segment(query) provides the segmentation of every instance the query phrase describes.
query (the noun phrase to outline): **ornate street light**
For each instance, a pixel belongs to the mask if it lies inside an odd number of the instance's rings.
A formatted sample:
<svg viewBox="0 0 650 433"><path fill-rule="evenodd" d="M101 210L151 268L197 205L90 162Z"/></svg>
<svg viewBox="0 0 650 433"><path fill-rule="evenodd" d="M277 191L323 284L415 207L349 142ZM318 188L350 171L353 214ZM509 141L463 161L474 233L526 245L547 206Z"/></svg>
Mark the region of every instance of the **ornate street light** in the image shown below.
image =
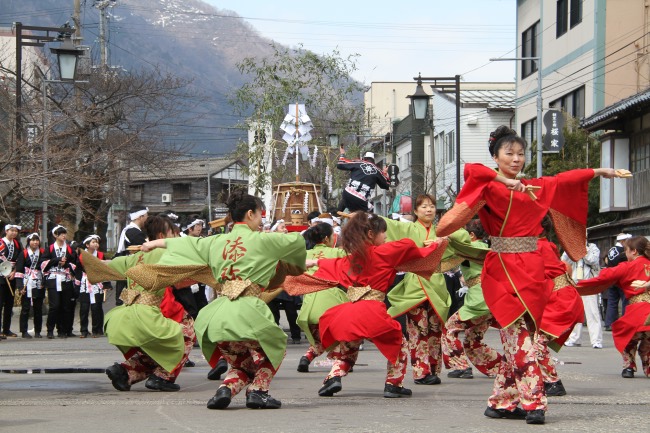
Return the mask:
<svg viewBox="0 0 650 433"><path fill-rule="evenodd" d="M51 52L57 55L61 80L66 81L74 81L76 77L78 58L83 55L83 49L76 47L73 43L69 33L67 34L61 46L57 48L50 48Z"/></svg>
<svg viewBox="0 0 650 433"><path fill-rule="evenodd" d="M430 96L423 89L421 75L420 73L417 80L417 85L415 93L406 97L411 99L412 110L413 116L415 120L422 120L427 118L428 112L429 102Z"/></svg>

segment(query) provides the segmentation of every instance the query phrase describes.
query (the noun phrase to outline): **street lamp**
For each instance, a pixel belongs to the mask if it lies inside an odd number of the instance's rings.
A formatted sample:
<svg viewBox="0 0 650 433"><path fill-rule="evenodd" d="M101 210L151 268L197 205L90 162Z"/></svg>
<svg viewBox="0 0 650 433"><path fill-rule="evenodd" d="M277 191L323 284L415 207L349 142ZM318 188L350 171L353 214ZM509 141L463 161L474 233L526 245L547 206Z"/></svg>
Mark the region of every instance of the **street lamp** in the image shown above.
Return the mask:
<svg viewBox="0 0 650 433"><path fill-rule="evenodd" d="M78 59L82 54L84 50L74 46L71 39L70 34L66 34L62 46L50 49L53 54L57 55L61 80L66 81L74 81L76 77Z"/></svg>
<svg viewBox="0 0 650 433"><path fill-rule="evenodd" d="M538 78L537 83L537 118L536 120L537 126L537 177L542 177L542 159L543 155L542 140L542 78L541 57L517 57L515 58L491 58L490 61L517 61L521 60L524 61L535 61L537 65Z"/></svg>
<svg viewBox="0 0 650 433"><path fill-rule="evenodd" d="M48 219L48 196L47 175L48 167L48 132L49 122L47 122L47 87L48 83L75 83L76 67L78 57L83 54L83 49L75 48L72 44L70 34L66 34L65 41L63 47L50 49L57 55L60 69L61 80L48 80L43 72L39 70L42 76L43 112L42 116L43 128L43 137L42 144L43 156L42 165L43 169L42 198L42 235L41 239L47 239L48 233L47 227ZM17 120L19 116L17 113Z"/></svg>
<svg viewBox="0 0 650 433"><path fill-rule="evenodd" d="M22 140L22 116L21 112L22 104L22 47L26 46L43 47L45 43L60 40L61 35L65 35L69 38L74 29L70 27L50 27L30 26L24 25L20 22L14 22L16 42L16 88L15 97L16 113L15 126L16 130L15 134L17 144ZM26 30L32 32L44 32L45 35L39 34L22 33ZM51 36L50 33L56 33L58 36Z"/></svg>
<svg viewBox="0 0 650 433"><path fill-rule="evenodd" d="M421 75L419 74L417 80L417 85L415 93L406 97L411 99L412 114L411 161L411 189L412 209L415 209L415 202L418 195L424 192L424 133L425 121L428 117L428 108L430 95L423 91Z"/></svg>
<svg viewBox="0 0 650 433"><path fill-rule="evenodd" d="M417 80L417 85L415 93L412 95L406 96L411 99L413 118L416 120L423 120L427 118L428 112L429 102L430 96L423 90L421 74L419 74Z"/></svg>

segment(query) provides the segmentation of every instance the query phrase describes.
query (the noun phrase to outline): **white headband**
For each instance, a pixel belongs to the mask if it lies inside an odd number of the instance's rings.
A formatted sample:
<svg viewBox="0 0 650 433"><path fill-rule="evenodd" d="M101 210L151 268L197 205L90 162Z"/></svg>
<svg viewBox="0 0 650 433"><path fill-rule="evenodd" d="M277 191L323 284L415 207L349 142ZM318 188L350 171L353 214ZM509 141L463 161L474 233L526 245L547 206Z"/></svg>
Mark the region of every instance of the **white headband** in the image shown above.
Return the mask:
<svg viewBox="0 0 650 433"><path fill-rule="evenodd" d="M10 229L15 229L19 231L20 231L22 227L18 225L11 224L7 224L6 226L5 224L5 231L8 231Z"/></svg>
<svg viewBox="0 0 650 433"><path fill-rule="evenodd" d="M195 220L186 226L184 230L188 230L197 225L200 224L204 226L205 225L203 220L199 219L195 219Z"/></svg>
<svg viewBox="0 0 650 433"><path fill-rule="evenodd" d="M277 231L276 230L281 223L285 223L286 222L282 219L278 220L277 220L275 224L271 227L271 232Z"/></svg>
<svg viewBox="0 0 650 433"><path fill-rule="evenodd" d="M131 213L130 214L129 216L131 221L133 221L138 218L145 215L150 211L148 210L150 209L146 208L145 209Z"/></svg>
<svg viewBox="0 0 650 433"><path fill-rule="evenodd" d="M167 214L167 217L173 220L174 221L178 220L178 216L175 214L171 212Z"/></svg>
<svg viewBox="0 0 650 433"><path fill-rule="evenodd" d="M333 221L334 222L335 222L340 225L341 223L341 219L337 217L332 217Z"/></svg>
<svg viewBox="0 0 650 433"><path fill-rule="evenodd" d="M81 243L85 245L87 243L95 239L99 242L100 242L100 236L96 235L90 235Z"/></svg>
<svg viewBox="0 0 650 433"><path fill-rule="evenodd" d="M39 239L40 242L40 237L38 233L32 233L28 235L26 239L29 241L30 240L35 237Z"/></svg>
<svg viewBox="0 0 650 433"><path fill-rule="evenodd" d="M55 236L55 231L59 229L60 228L61 228L67 231L67 229L65 229L65 227L61 225L58 225L54 227L51 231L52 235Z"/></svg>
<svg viewBox="0 0 650 433"><path fill-rule="evenodd" d="M313 220L312 221L312 222L315 221L322 223L326 223L330 225L331 226L333 226L333 218L317 218Z"/></svg>

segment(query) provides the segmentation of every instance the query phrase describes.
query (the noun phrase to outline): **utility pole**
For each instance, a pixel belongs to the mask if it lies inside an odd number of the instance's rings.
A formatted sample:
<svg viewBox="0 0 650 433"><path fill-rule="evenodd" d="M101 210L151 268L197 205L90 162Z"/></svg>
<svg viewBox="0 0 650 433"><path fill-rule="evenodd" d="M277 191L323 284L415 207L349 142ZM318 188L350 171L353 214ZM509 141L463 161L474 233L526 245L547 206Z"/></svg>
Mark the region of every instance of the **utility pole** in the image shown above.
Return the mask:
<svg viewBox="0 0 650 433"><path fill-rule="evenodd" d="M106 10L107 8L115 6L116 0L96 0L94 6L100 11L99 32L100 54L100 62L102 69L106 70L108 67L108 53L109 55L107 32L108 28L107 24L108 20L108 16Z"/></svg>

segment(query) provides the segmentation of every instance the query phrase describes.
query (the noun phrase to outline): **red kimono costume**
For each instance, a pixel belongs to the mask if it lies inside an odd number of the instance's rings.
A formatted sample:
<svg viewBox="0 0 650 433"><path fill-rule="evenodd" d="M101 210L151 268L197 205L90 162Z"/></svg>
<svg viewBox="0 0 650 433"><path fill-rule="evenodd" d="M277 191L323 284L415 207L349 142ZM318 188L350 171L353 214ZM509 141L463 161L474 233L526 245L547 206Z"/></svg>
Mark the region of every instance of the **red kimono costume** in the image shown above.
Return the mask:
<svg viewBox="0 0 650 433"><path fill-rule="evenodd" d="M367 257L359 273L354 272L351 257L318 260L319 269L312 275L317 278L337 282L348 289L348 296L352 302L339 305L331 308L322 315L319 324L321 340L324 347L329 347L340 341L342 347L346 347L345 342L350 342L354 352L363 339L370 339L388 360L388 371L386 383L401 387L406 370L407 346L399 323L388 314L384 302L385 294L398 271L410 271L429 279L437 266L446 244L433 244L429 247L419 248L410 238L377 246L369 246ZM337 375L344 376L352 365L332 372L325 380ZM291 285L290 277L285 285Z"/></svg>
<svg viewBox="0 0 650 433"><path fill-rule="evenodd" d="M574 170L554 176L535 179L522 179L522 184L540 186L536 200L532 200L527 194L508 190L504 184L494 181L498 172L480 164L465 164L465 183L452 209L443 216L438 225L438 235L445 236L462 227L478 212L483 226L492 239L492 248L485 258L481 279L485 301L501 327L501 336L506 355L495 380L493 394L487 402L492 409L514 410L520 401L525 410L546 410L546 400L543 383L531 335L538 327L554 284L544 275L544 260L537 246L537 239L542 230L541 221L550 211L558 237L571 257L585 256L588 182L595 176L592 169Z"/></svg>
<svg viewBox="0 0 650 433"><path fill-rule="evenodd" d="M560 349L570 334L575 324L582 322L584 315L584 306L573 282L567 274L566 266L560 259L559 252L555 244L551 242L546 238L539 238L538 243L538 248L544 260L546 277L553 282L553 289L546 305L539 327L539 331L536 335L535 342L538 349L538 362L540 366L544 383L549 384L559 381L554 361L550 355L549 346L556 351Z"/></svg>
<svg viewBox="0 0 650 433"><path fill-rule="evenodd" d="M635 289L630 284L636 280L648 281L650 277L650 261L642 255L634 260L621 263L617 266L612 268L603 268L597 277L579 281L578 290L581 295L595 294L603 291L608 287L615 285L622 288L629 303L624 314L612 324L612 333L617 350L623 355L624 363L624 368L631 368L636 371L635 359L638 345L638 350L645 376L650 376L650 294L644 289Z"/></svg>

